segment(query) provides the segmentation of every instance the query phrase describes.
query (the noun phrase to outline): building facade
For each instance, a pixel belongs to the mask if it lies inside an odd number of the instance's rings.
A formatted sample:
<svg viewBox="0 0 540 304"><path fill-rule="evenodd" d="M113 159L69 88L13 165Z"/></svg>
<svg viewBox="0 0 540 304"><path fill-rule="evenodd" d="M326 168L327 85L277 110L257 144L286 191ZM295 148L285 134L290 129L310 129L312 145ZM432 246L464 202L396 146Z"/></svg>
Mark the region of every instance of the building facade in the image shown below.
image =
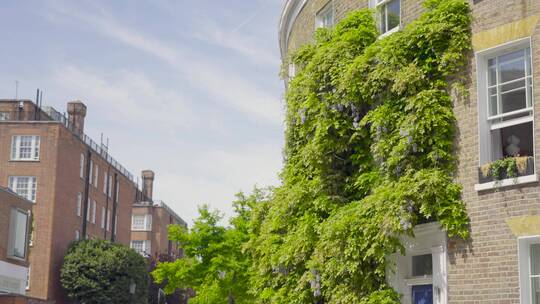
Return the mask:
<svg viewBox="0 0 540 304"><path fill-rule="evenodd" d="M472 52L469 56L469 66L462 72L467 76L469 96L466 102L454 102L454 110L457 120L456 150L458 161L456 181L463 186L462 198L466 205L471 223L470 227L471 237L467 240L449 239L436 223L418 225L415 239L404 239L406 255L395 255L396 269L387 275L388 283L401 294L403 303L520 303L525 304L540 303L540 187L535 169L540 157L538 142L540 131L537 123L540 111L540 86L534 85L534 79L540 79L540 0L470 0L473 18L472 29ZM322 26L330 27L352 10L371 7L377 17L381 38L394 33L418 17L423 11L422 0L286 0L279 24L279 41L283 62L287 63L288 56L301 45L311 42L315 29ZM484 178L480 171L486 164L506 157L519 155L526 169L518 177L494 181ZM295 67L289 66L289 77L294 76ZM426 294L429 299L417 296Z"/></svg>
<svg viewBox="0 0 540 304"><path fill-rule="evenodd" d="M28 245L30 238L30 234L32 207L33 203L4 187L0 187L0 293L10 293L23 295L26 293L28 269Z"/></svg>
<svg viewBox="0 0 540 304"><path fill-rule="evenodd" d="M97 144L84 134L84 122L87 110L85 105L78 101L68 103L67 110L69 116L64 116L52 108L41 108L36 104L28 100L0 100L0 186L7 187L33 203L33 218L29 254L30 267L28 284L26 290L29 296L54 303L67 303L66 295L59 284L60 269L69 245L72 241L84 238L93 238L106 239L129 246L130 242L131 207L139 191L134 177L108 154L106 146Z"/></svg>
<svg viewBox="0 0 540 304"><path fill-rule="evenodd" d="M169 240L168 235L168 225L179 225L187 227L186 222L162 201L153 201L153 192L154 172L149 170L142 171L142 192L141 199L136 202L133 206L131 226L131 248L143 255L153 257L158 261L161 255L166 255L167 260L179 258L183 255L181 248L175 243Z"/></svg>

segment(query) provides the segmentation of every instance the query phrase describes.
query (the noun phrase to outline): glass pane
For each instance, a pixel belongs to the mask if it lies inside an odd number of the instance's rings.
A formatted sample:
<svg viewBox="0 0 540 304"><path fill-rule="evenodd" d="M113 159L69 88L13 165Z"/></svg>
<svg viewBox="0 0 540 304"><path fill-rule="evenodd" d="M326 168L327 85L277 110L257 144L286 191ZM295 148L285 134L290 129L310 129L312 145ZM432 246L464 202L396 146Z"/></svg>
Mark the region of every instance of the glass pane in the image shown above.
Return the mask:
<svg viewBox="0 0 540 304"><path fill-rule="evenodd" d="M531 275L540 275L540 244L534 244L530 247L531 253L530 251L531 267Z"/></svg>
<svg viewBox="0 0 540 304"><path fill-rule="evenodd" d="M499 56L499 63L500 65L508 63L519 58L523 58L524 56L525 50L523 49L516 51L506 54Z"/></svg>
<svg viewBox="0 0 540 304"><path fill-rule="evenodd" d="M488 63L489 64L488 73L488 85L491 86L495 85L497 80L496 75L497 72L496 67L493 62L493 66L492 63L495 59L490 59Z"/></svg>
<svg viewBox="0 0 540 304"><path fill-rule="evenodd" d="M412 275L413 277L430 275L432 274L432 255L430 254L426 254L424 255L413 256L412 259Z"/></svg>
<svg viewBox="0 0 540 304"><path fill-rule="evenodd" d="M399 26L400 22L400 0L395 0L387 4L388 31L394 28Z"/></svg>
<svg viewBox="0 0 540 304"><path fill-rule="evenodd" d="M536 278L531 278L531 284L532 302L534 304L540 304L540 277L534 277Z"/></svg>
<svg viewBox="0 0 540 304"><path fill-rule="evenodd" d="M533 135L532 122L531 122L521 124L495 130L491 131L492 137L492 160L495 160L507 157L516 156L533 156Z"/></svg>
<svg viewBox="0 0 540 304"><path fill-rule="evenodd" d="M532 107L532 99L533 101L532 92L532 79L530 78L528 79L527 80L527 107Z"/></svg>
<svg viewBox="0 0 540 304"><path fill-rule="evenodd" d="M526 70L527 75L531 75L532 73L531 63L531 59L530 48L526 48L528 49L525 49L525 53L526 53L525 57L526 61L526 65L527 71Z"/></svg>
<svg viewBox="0 0 540 304"><path fill-rule="evenodd" d="M490 116L494 116L498 114L497 109L497 95L493 95L491 96L490 97L490 108L489 106L490 111L489 112Z"/></svg>
<svg viewBox="0 0 540 304"><path fill-rule="evenodd" d="M381 8L380 15L380 24L381 30L380 28L381 33L385 33L387 31L386 24L386 6L382 6Z"/></svg>
<svg viewBox="0 0 540 304"><path fill-rule="evenodd" d="M418 285L412 286L411 290L412 294L412 303L415 304L432 304L433 302L433 287L430 283L429 285Z"/></svg>
<svg viewBox="0 0 540 304"><path fill-rule="evenodd" d="M525 88L518 90L507 93L501 94L501 99L502 113L506 113L526 108L527 107L526 98L526 92Z"/></svg>
<svg viewBox="0 0 540 304"><path fill-rule="evenodd" d="M517 60L512 62L504 63L500 62L499 71L500 69L500 82L502 83L520 78L526 77L525 76L525 64L523 60ZM505 56L501 56L501 58L503 57Z"/></svg>
<svg viewBox="0 0 540 304"><path fill-rule="evenodd" d="M508 83L501 86L501 93L504 93L513 90L526 87L525 86L525 79L521 80L519 80Z"/></svg>
<svg viewBox="0 0 540 304"><path fill-rule="evenodd" d="M24 212L16 211L15 227L14 244L13 251L13 255L21 258L25 258L26 254L26 241L27 219L27 214L23 213Z"/></svg>

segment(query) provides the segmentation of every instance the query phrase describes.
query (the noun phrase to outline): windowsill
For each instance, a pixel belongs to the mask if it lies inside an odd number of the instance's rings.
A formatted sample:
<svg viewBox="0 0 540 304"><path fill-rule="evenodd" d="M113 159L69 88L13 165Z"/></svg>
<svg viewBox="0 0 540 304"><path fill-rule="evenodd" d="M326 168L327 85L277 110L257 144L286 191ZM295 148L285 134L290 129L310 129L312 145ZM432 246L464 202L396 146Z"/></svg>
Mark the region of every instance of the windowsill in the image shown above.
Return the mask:
<svg viewBox="0 0 540 304"><path fill-rule="evenodd" d="M40 162L40 160L39 159L35 160L37 159L10 159L10 162L30 162L34 163L36 162Z"/></svg>
<svg viewBox="0 0 540 304"><path fill-rule="evenodd" d="M532 175L522 176L515 178L510 178L498 181L489 182L480 184L475 184L473 188L477 191L480 191L493 189L518 185L521 185L529 183L533 183L538 181L538 176L535 174Z"/></svg>
<svg viewBox="0 0 540 304"><path fill-rule="evenodd" d="M433 278L432 280L432 276L423 276L421 277L414 277L406 279L405 278L405 282L408 286L419 285L432 284Z"/></svg>
<svg viewBox="0 0 540 304"><path fill-rule="evenodd" d="M150 232L153 230L141 229L133 229L132 227L131 231L142 232Z"/></svg>
<svg viewBox="0 0 540 304"><path fill-rule="evenodd" d="M10 255L8 255L7 258L13 260L21 262L25 262L27 261L26 258L21 258L16 256Z"/></svg>
<svg viewBox="0 0 540 304"><path fill-rule="evenodd" d="M399 31L400 29L401 31L401 26L398 26L384 33L379 35L378 38L378 39L382 39L389 36L394 33Z"/></svg>

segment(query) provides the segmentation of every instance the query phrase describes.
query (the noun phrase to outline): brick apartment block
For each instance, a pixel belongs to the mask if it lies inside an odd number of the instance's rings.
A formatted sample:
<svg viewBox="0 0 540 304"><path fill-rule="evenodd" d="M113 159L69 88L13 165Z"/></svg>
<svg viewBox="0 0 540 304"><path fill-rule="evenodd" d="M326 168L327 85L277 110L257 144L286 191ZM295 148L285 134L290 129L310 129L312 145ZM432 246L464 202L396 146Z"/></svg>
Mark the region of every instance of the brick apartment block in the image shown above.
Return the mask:
<svg viewBox="0 0 540 304"><path fill-rule="evenodd" d="M26 287L28 268L28 246L30 231L32 208L33 203L22 197L3 187L0 187L0 293L24 294Z"/></svg>
<svg viewBox="0 0 540 304"><path fill-rule="evenodd" d="M491 303L540 303L540 187L535 167L540 161L539 139L540 87L532 81L540 78L540 0L470 0L473 15L472 34L473 51L469 56L469 65L462 73L469 78L469 100L453 102L457 120L456 151L459 162L455 180L463 186L463 197L471 222L471 238L466 241L451 239L434 223L419 226L416 230L416 238L406 240L408 248L406 256L393 256L397 261L397 272L389 272L388 282L402 294L402 303L413 303L412 293L428 295L417 297L415 303ZM389 35L418 17L423 10L420 0L286 0L279 25L279 39L282 58L285 64L290 53L302 45L311 41L314 30L320 26L331 26L353 9L372 8L375 14L394 14L399 24L385 24ZM480 177L479 167L494 160L513 155L509 140L516 142L512 136L519 138L520 155L528 156L528 172L516 179L503 180L499 186ZM497 87L499 107L494 113L488 111L488 90ZM434 266L415 274L413 270L417 265L430 265ZM488 70L498 72L499 79L487 79ZM505 84L514 84L514 92L505 88ZM288 72L294 76L295 68L291 65ZM530 85L518 86L528 80Z"/></svg>
<svg viewBox="0 0 540 304"><path fill-rule="evenodd" d="M0 100L0 186L7 187L33 202L33 230L29 252L30 278L26 295L53 303L70 303L59 283L59 271L69 245L72 241L86 237L91 238L105 239L129 246L131 238L132 206L136 201L145 201L133 175L109 155L105 146L96 143L84 134L86 107L82 102L76 101L67 104L67 117L49 107L41 108L29 100ZM157 243L154 248L162 248ZM161 220L158 215L156 223Z"/></svg>
<svg viewBox="0 0 540 304"><path fill-rule="evenodd" d="M168 225L179 225L187 227L186 222L162 201L155 201L152 199L153 191L154 171L146 170L142 172L142 195L142 199L136 202L132 207L131 248L135 249L139 253L157 258L161 255L165 255L169 258L183 257L183 252L179 246L168 239Z"/></svg>

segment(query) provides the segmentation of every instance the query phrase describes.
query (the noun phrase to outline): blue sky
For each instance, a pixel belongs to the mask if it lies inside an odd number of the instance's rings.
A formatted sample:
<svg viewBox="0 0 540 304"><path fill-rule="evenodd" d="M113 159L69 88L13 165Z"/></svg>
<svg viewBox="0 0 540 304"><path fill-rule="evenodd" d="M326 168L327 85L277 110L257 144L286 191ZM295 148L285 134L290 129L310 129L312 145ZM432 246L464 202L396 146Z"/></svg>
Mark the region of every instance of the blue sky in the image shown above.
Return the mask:
<svg viewBox="0 0 540 304"><path fill-rule="evenodd" d="M282 159L284 106L282 101L283 85L279 77L280 62L277 35L277 25L282 4L282 0L149 0L141 1L1 1L0 6L0 33L3 42L0 48L0 98L15 98L15 79L19 82L18 97L34 99L36 88L44 90L44 105L50 105L63 113L67 101L82 100L88 107L85 132L98 141L102 131L110 140L110 154L137 176L143 168L156 171L155 198L164 200L190 223L197 213L197 205L206 203L231 215L230 205L235 193L241 190L249 192L255 184L260 186L277 185Z"/></svg>

